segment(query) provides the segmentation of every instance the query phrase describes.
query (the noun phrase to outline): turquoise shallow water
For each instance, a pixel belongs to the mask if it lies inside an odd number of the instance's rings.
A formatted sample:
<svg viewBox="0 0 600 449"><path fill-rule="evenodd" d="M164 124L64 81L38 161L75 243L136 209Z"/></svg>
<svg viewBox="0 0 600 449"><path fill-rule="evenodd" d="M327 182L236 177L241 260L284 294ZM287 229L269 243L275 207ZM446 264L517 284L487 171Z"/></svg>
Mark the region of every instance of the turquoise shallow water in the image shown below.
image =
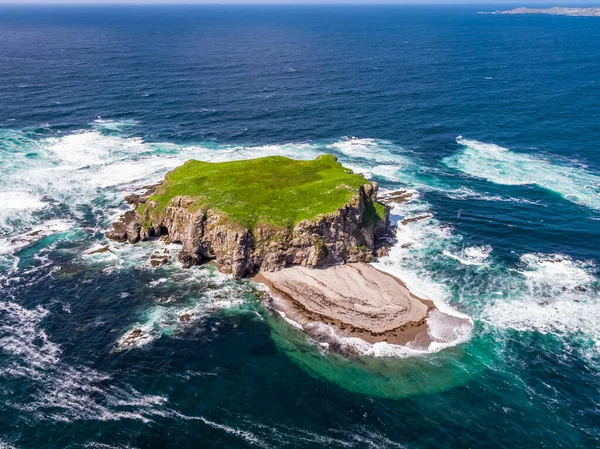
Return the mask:
<svg viewBox="0 0 600 449"><path fill-rule="evenodd" d="M0 278L0 448L351 447L595 448L600 438L600 312L598 252L600 224L599 20L545 16L501 17L475 14L483 7L203 8L177 7L2 7L0 14ZM216 161L272 155L312 158L325 152L335 154L346 165L379 182L383 190L410 189L413 198L393 210L394 221L423 215L427 218L399 226L396 246L377 266L400 276L417 294L435 300L439 307L471 317L474 326L454 344L424 352L382 345L366 348L363 357L348 359L327 350L261 306L261 290L248 281L233 281L208 266L184 270L174 262L152 270L147 258L164 247L157 241L134 246L109 243L109 252L89 255L90 250L107 244L102 233L125 208L123 196L161 178L165 172L191 158ZM148 336L137 348L124 348L122 341L137 326Z"/></svg>

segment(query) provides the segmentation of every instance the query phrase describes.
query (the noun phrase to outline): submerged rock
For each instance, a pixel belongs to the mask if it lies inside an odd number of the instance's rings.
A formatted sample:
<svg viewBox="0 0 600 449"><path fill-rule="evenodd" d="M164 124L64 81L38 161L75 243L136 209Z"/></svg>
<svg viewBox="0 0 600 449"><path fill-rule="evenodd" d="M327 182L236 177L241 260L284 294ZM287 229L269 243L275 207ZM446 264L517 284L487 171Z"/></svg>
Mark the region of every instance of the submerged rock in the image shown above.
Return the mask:
<svg viewBox="0 0 600 449"><path fill-rule="evenodd" d="M87 253L89 255L105 253L110 251L108 246L105 245L103 246L89 250Z"/></svg>
<svg viewBox="0 0 600 449"><path fill-rule="evenodd" d="M117 348L122 349L126 349L143 345L153 338L152 336L146 333L140 328L136 327L128 332L120 338L117 344Z"/></svg>

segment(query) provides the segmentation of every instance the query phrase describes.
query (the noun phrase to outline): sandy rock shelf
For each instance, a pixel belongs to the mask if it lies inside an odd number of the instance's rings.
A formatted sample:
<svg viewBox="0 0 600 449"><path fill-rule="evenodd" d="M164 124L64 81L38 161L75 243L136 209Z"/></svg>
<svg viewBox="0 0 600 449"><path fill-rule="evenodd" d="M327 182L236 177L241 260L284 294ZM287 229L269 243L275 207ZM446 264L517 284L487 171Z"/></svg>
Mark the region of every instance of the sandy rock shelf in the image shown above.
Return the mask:
<svg viewBox="0 0 600 449"><path fill-rule="evenodd" d="M271 294L270 302L273 307L287 318L297 323L306 330L315 323L320 322L331 326L340 337L357 337L370 343L384 342L403 345L410 343L413 347L426 349L435 339L430 331L428 318L433 315L437 318L443 315L448 326L453 327L464 325L467 320L443 314L437 310L433 302L422 299L411 293L402 281L367 264L361 263L354 263L322 269L313 269L297 266L274 272L261 272L252 279L267 286Z"/></svg>

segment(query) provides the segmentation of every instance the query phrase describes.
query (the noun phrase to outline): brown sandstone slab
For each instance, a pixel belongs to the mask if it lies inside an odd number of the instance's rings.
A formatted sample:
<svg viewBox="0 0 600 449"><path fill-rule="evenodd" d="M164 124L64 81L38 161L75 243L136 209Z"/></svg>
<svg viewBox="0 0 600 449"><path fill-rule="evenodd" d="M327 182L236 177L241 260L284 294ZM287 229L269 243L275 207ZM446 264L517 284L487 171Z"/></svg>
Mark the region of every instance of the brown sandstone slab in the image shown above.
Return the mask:
<svg viewBox="0 0 600 449"><path fill-rule="evenodd" d="M427 316L429 311L435 308L432 302L424 300L412 294L400 280L367 264L361 263L353 263L321 269L313 269L297 266L274 272L263 272L254 277L255 281L265 284L274 295L274 307L292 320L302 325L317 321L331 325L345 336L358 337L372 343L380 341L401 344L417 339L428 345L429 339L427 332Z"/></svg>

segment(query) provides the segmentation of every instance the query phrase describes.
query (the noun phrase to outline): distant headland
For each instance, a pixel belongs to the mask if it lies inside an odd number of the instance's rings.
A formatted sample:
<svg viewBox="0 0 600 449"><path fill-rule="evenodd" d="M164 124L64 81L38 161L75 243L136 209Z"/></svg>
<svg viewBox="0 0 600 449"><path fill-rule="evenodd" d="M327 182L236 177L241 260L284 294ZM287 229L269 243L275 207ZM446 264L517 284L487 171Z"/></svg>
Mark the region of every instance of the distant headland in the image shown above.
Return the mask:
<svg viewBox="0 0 600 449"><path fill-rule="evenodd" d="M508 15L531 14L562 15L576 17L600 17L600 7L577 8L569 7L536 8L519 7L511 10L500 10L492 12L482 12L482 14L497 14Z"/></svg>

